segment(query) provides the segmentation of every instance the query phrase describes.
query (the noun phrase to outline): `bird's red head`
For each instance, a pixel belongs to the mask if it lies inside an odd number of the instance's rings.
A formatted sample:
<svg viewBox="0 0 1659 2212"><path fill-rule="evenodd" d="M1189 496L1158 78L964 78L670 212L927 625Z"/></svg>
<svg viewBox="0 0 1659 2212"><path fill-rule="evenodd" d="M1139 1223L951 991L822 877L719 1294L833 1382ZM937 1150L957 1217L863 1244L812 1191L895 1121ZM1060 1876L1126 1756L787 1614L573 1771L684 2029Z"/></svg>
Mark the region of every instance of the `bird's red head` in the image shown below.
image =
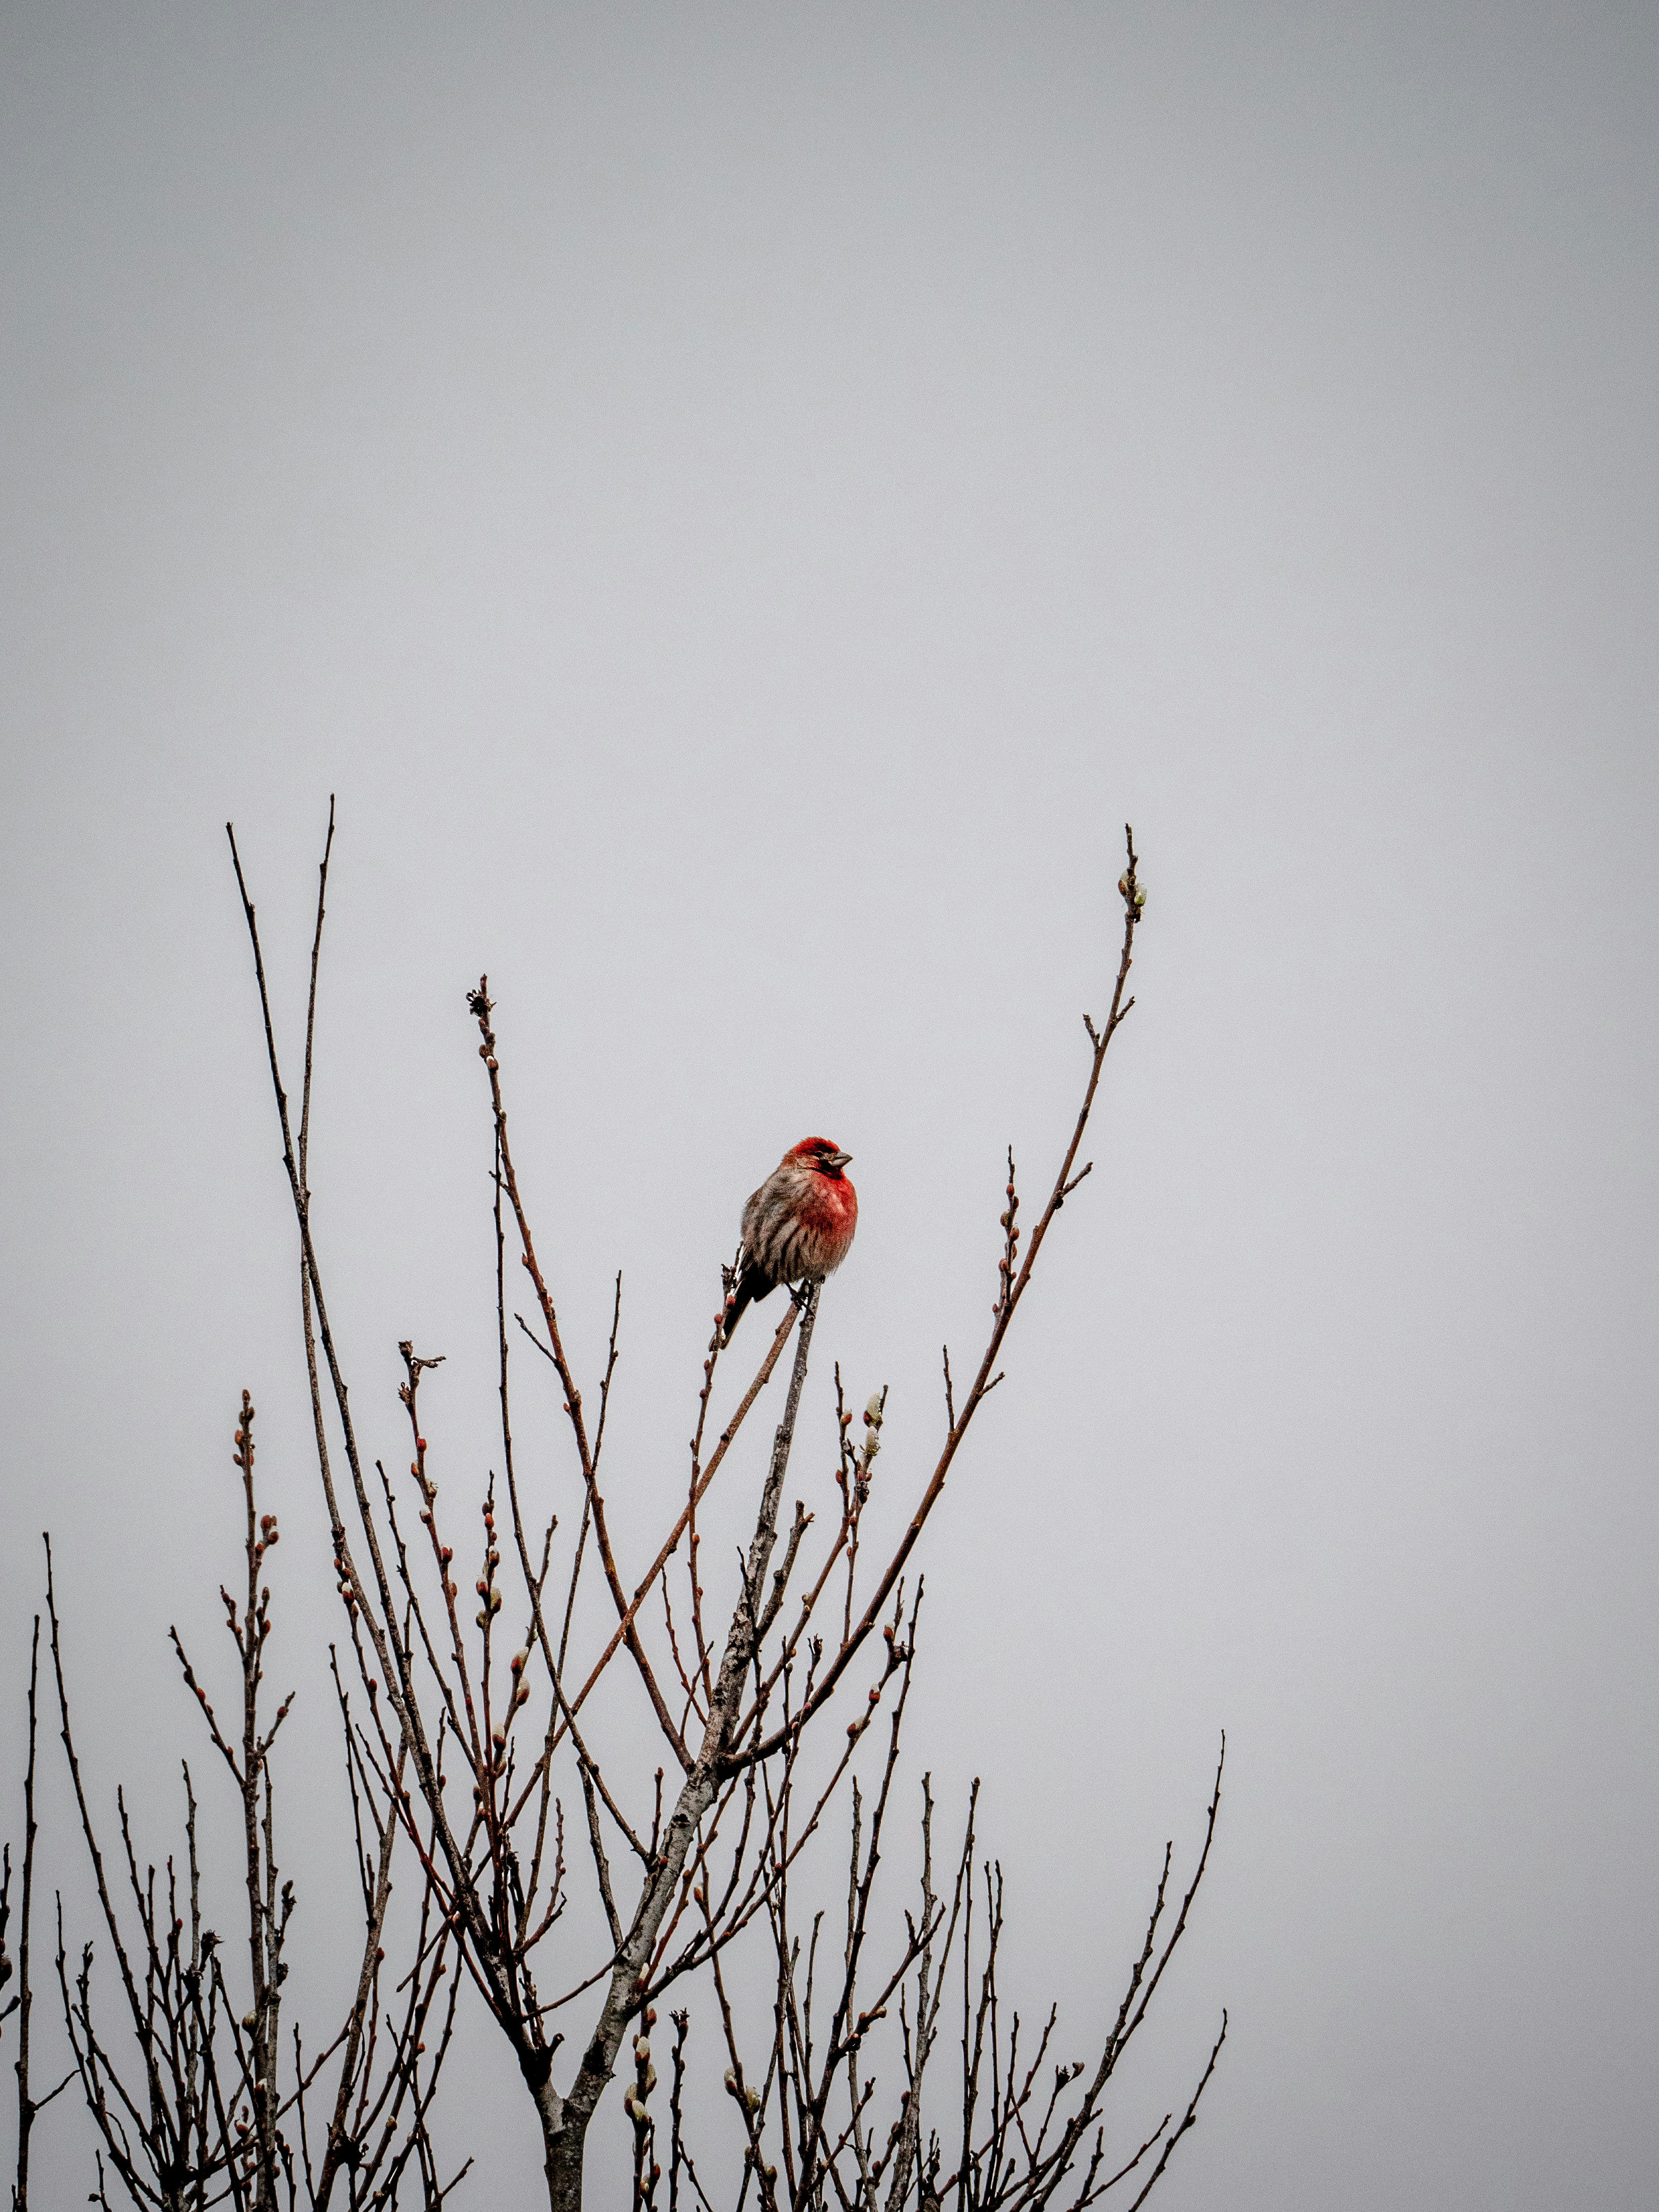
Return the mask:
<svg viewBox="0 0 1659 2212"><path fill-rule="evenodd" d="M786 1159L841 1180L842 1171L853 1156L836 1146L833 1141L821 1137L812 1137L799 1142L785 1156Z"/></svg>

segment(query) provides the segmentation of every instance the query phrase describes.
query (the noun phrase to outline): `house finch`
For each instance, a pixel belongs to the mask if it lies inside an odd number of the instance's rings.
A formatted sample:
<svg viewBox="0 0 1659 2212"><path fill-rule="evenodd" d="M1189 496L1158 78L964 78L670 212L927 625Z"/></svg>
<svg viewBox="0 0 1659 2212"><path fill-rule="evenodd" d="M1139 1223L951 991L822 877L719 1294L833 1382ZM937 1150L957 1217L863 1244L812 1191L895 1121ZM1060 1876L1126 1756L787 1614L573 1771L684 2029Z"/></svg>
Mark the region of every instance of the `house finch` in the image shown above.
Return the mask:
<svg viewBox="0 0 1659 2212"><path fill-rule="evenodd" d="M781 1281L820 1280L840 1265L853 1242L858 1212L856 1191L842 1170L852 1156L823 1138L809 1138L793 1147L763 1185L746 1201L742 1218L742 1245L736 1286L728 1301L722 1342L729 1343L739 1317L750 1303L767 1297Z"/></svg>

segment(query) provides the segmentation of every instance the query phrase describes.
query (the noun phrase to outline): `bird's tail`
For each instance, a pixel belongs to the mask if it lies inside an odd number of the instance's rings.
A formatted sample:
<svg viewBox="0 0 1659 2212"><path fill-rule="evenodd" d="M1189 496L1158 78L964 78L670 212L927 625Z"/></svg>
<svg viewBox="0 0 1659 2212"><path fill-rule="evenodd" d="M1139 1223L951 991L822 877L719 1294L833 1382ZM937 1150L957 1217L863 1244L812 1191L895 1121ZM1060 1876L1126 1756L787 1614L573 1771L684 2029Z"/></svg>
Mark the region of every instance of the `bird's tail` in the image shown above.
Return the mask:
<svg viewBox="0 0 1659 2212"><path fill-rule="evenodd" d="M749 1305L764 1299L776 1286L775 1279L757 1263L751 1261L744 1267L727 1308L722 1338L723 1346L730 1344L739 1318Z"/></svg>

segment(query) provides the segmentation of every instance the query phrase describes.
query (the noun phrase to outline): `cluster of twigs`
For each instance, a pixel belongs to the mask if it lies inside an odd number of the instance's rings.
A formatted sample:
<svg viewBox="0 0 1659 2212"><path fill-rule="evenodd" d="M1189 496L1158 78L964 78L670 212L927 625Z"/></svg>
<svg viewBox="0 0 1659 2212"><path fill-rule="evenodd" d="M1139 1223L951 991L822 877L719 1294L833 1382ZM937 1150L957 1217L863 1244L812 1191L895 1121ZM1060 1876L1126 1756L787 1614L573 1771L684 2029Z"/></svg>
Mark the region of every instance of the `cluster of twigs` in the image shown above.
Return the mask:
<svg viewBox="0 0 1659 2212"><path fill-rule="evenodd" d="M692 2014L675 2009L665 2138L659 2148L652 2033L668 1994L699 1977L717 2008L737 2137L736 2206L980 2208L1091 2204L1158 2153L1135 2204L1160 2177L1204 2090L1109 2172L1099 2109L1186 1925L1217 1817L1219 1773L1197 1873L1161 1947L1170 1857L1121 2010L1092 2068L1061 2065L1041 2095L1055 2021L1028 2061L998 2008L1001 1875L975 1861L975 1796L949 1899L934 1893L932 1792L922 1785L921 1902L895 1942L884 1939L876 1878L890 1819L922 1598L908 1563L979 1407L1002 1379L1002 1350L1055 1218L1092 1167L1078 1160L1108 1050L1122 1020L1142 896L1129 839L1121 958L1069 1141L1028 1236L1011 1152L990 1332L961 1400L944 1352L945 1438L900 1539L869 1573L861 1545L888 1395L877 1389L857 1421L836 1370L837 1513L820 1534L806 1506L782 1507L821 1292L801 1284L717 1440L707 1442L723 1346L723 1300L704 1358L684 1502L642 1574L630 1584L605 1505L605 1437L622 1317L620 1277L591 1425L514 1164L489 979L469 994L489 1101L501 1455L470 1539L440 1497L441 1450L428 1443L422 1389L441 1359L402 1343L407 1476L362 1449L327 1301L307 1181L318 983L334 825L332 810L318 884L297 1129L283 1081L256 915L231 834L300 1247L301 1303L319 1468L362 1705L356 1710L335 1662L364 1911L362 1968L339 2030L309 2058L295 2030L286 2068L279 2035L294 1893L277 1875L271 1749L288 1704L264 1726L258 1708L270 1602L261 1577L277 1528L255 1510L252 1407L245 1393L236 1443L246 1510L246 1594L222 1593L242 1674L240 1735L224 1733L175 1631L179 1662L241 1800L249 1997L232 2002L223 1947L202 1918L195 1799L187 1768L185 1866L143 1871L120 1803L133 1948L112 1899L74 1748L50 1568L47 1606L65 1749L101 1911L142 2060L142 2079L124 2077L94 2018L91 1945L72 1979L61 1936L58 1966L70 2049L110 2175L142 2205L326 2205L343 2175L350 2205L444 2202L428 2120L464 1977L508 2047L539 2120L551 2212L580 2205L588 2124L619 2066L633 2141L633 2203L713 2212L718 2149L692 2157L684 2101ZM710 1601L697 1516L793 1338L787 1382L730 1596ZM569 1436L575 1510L531 1510L515 1456L513 1350L533 1345ZM623 1651L661 1754L646 1805L631 1804L616 1741L593 1739L589 1698ZM850 1796L851 1850L842 1942L796 1903L804 1856L843 1790ZM949 2154L923 2104L947 1988L960 1983L963 2015L960 2131ZM565 1958L573 1854L586 1858L605 1934L598 1950ZM769 2028L757 2044L733 1950L750 1931L775 1961ZM418 1868L419 1896L397 1978L384 1965L393 1863L401 1856ZM615 1625L583 1659L589 1581ZM509 1255L530 1285L533 1317L511 1312ZM564 2087L554 2069L571 2020L583 2022ZM885 1747L866 1778L864 1745L885 1710ZM310 2119L326 2069L337 2062L327 2116ZM0 1898L0 1986L9 1894L9 1859Z"/></svg>
<svg viewBox="0 0 1659 2212"><path fill-rule="evenodd" d="M908 2204L971 2212L1080 2212L1127 2182L1127 2212L1145 2203L1196 2116L1226 2036L1226 2017L1180 2119L1168 2112L1126 2159L1109 2159L1102 2108L1109 2085L1183 1936L1206 1869L1219 1807L1222 1765L1218 1762L1200 1853L1179 1906L1169 1914L1173 1846L1167 1846L1141 1948L1131 1967L1118 2010L1093 2062L1052 2063L1059 2013L1051 2008L1031 2053L1022 2055L1020 2014L1005 2022L998 1982L1004 1934L1002 1869L975 1858L979 1784L975 1784L948 1903L935 1892L932 1780L923 1777L919 1908L904 1915L904 1935L869 1975L874 1890L896 1773L917 1608L911 1610L902 1688L891 1712L885 1756L870 1807L854 1778L842 1941L837 1949L825 1931L826 1911L814 1909L804 1929L794 1917L787 1878L769 1887L768 1917L776 1968L771 2026L751 2066L716 1959L714 1973L728 2064L725 2081L741 2135L742 2173L735 2203L753 2198L767 2212L837 2205L855 2212L900 2212ZM949 1990L959 1991L960 2070L951 2102L960 2118L948 2155L944 2128L923 2128L923 2089ZM681 2182L707 2212L714 2210L686 2148L677 2093L670 2143L669 2203L678 2206ZM636 2155L635 2212L656 2203L649 2166ZM650 2137L643 2085L628 2100L642 2150ZM685 2014L676 2014L676 2084L684 2069ZM898 2052L877 2041L896 2004ZM779 1856L787 1861L790 1842L787 1802L777 1825ZM877 2106L884 2085L892 2117L883 2136ZM643 2037L634 2046L641 2068L650 2053Z"/></svg>
<svg viewBox="0 0 1659 2212"><path fill-rule="evenodd" d="M413 2185L422 2205L435 2212L460 2176L441 2183L427 2122L454 2021L455 1990L447 1964L447 1933L424 1899L418 1911L409 1970L393 1993L386 1987L384 1948L397 1832L337 1668L364 1911L362 1961L340 2026L311 2056L295 2024L286 2068L280 2034L295 1887L279 1878L271 1747L293 1702L290 1694L265 1724L259 1703L272 1611L262 1571L279 1534L274 1516L257 1513L252 1404L244 1392L234 1442L245 1500L246 1587L242 1601L220 1590L239 1662L241 1726L228 1735L175 1628L171 1633L181 1670L238 1794L242 1818L248 1976L246 1997L233 1996L225 1942L205 1920L197 1795L187 1761L181 1770L185 1805L183 1863L170 1856L162 1872L141 1860L124 1793L117 1793L122 1870L111 1882L76 1747L49 1539L46 1601L62 1741L99 1905L138 2064L124 2068L94 2000L94 1943L87 1940L72 1970L60 1896L57 1964L64 2026L77 2077L98 2137L95 2202L107 2206L112 2185L131 2203L169 2212L224 2203L255 2212L331 2204L340 2187L351 2207L390 2206Z"/></svg>

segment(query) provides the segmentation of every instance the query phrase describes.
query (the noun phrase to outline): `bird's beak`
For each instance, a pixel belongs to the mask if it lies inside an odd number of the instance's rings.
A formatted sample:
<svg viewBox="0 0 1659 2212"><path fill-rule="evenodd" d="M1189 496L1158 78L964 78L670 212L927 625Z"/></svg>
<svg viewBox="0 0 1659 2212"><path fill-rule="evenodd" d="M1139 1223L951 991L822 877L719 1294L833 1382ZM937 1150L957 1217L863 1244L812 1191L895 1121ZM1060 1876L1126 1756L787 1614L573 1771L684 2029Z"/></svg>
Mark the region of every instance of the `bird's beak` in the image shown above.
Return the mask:
<svg viewBox="0 0 1659 2212"><path fill-rule="evenodd" d="M832 1169L838 1170L849 1163L853 1156L848 1152L837 1152L831 1156L829 1164Z"/></svg>

